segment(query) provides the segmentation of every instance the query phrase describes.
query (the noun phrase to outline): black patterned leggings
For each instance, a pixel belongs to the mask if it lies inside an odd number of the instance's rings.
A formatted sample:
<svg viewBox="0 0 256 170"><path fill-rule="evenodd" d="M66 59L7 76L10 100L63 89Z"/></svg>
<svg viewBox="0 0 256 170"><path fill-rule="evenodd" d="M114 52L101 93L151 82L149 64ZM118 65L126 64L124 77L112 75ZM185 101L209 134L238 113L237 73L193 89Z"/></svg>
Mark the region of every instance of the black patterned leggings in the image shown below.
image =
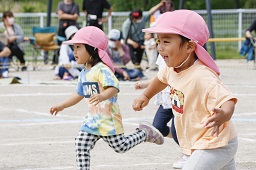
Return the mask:
<svg viewBox="0 0 256 170"><path fill-rule="evenodd" d="M124 134L115 135L111 136L101 136L95 135L80 131L78 136L75 139L76 151L76 155L77 169L80 170L89 170L90 168L90 150L93 149L97 141L101 138L106 142L107 142L110 147L114 149L117 153L123 153L129 150L135 146L146 140L146 135L145 131L141 130L138 130L138 131L128 136L124 136Z"/></svg>

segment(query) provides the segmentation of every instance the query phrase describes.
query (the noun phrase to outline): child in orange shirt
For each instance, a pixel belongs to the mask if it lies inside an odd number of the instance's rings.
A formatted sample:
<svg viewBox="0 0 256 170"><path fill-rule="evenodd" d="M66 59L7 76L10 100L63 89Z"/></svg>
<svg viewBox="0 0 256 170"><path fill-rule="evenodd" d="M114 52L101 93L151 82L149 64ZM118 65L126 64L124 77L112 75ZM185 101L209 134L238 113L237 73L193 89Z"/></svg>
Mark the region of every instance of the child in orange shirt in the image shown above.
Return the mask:
<svg viewBox="0 0 256 170"><path fill-rule="evenodd" d="M238 147L237 135L230 119L234 111L235 104L237 100L227 88L223 84L218 77L220 73L218 67L203 46L207 41L209 37L209 32L206 24L202 17L193 11L187 10L177 10L172 12L167 12L161 15L158 19L154 27L142 30L145 32L156 33L159 40L158 51L163 58L167 66L163 69L159 71L158 75L153 80L143 94L134 101L133 106L134 110L139 111L148 104L150 99L156 94L164 89L168 84L170 87L170 93L175 126L180 148L182 153L190 156L183 167L184 170L225 169L235 169L235 164L234 157ZM220 115L224 118L219 119Z"/></svg>

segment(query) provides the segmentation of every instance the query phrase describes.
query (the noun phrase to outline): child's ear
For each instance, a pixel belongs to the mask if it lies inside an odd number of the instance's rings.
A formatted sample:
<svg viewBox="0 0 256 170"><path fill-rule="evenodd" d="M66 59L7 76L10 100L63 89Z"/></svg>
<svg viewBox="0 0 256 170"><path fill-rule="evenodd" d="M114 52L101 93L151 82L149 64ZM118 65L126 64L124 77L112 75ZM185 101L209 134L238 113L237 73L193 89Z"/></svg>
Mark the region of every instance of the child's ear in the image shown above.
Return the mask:
<svg viewBox="0 0 256 170"><path fill-rule="evenodd" d="M194 51L196 47L196 43L192 41L189 41L187 44L187 51L188 49L190 53L191 52Z"/></svg>

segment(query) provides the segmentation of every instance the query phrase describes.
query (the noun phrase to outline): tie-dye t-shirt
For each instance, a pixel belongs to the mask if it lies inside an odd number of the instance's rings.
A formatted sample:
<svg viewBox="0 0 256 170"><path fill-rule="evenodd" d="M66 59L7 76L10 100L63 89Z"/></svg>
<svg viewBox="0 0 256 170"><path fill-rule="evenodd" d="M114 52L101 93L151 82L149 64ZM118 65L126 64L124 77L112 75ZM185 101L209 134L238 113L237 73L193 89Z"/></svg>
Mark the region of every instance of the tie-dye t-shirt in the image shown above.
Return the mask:
<svg viewBox="0 0 256 170"><path fill-rule="evenodd" d="M117 100L117 95L114 96L106 100L101 102L95 106L93 104L89 104L88 99L92 94L99 93L103 92L107 87L116 87L119 91L119 82L112 71L104 64L100 62L94 66L89 70L84 69L82 70L78 79L77 92L79 95L84 96L86 101L88 105L88 113L86 114L84 122L81 128L82 131L95 135L106 136L116 135L124 133L123 125L119 107Z"/></svg>

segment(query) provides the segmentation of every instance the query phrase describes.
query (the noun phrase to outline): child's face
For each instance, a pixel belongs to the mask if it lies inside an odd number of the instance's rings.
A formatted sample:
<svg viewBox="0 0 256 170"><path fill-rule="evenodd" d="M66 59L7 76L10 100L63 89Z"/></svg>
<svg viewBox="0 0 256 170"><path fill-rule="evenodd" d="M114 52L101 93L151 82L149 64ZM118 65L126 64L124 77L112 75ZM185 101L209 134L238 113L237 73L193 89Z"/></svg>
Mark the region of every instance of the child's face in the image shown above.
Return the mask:
<svg viewBox="0 0 256 170"><path fill-rule="evenodd" d="M80 64L86 64L88 61L90 57L90 56L85 47L84 44L74 44L74 56L76 60L77 63Z"/></svg>
<svg viewBox="0 0 256 170"><path fill-rule="evenodd" d="M163 58L165 62L168 67L176 67L182 63L188 56L189 55L186 47L187 47L186 43L182 46L180 48L181 40L181 39L179 35L175 34L168 34L160 33L162 34L157 34L159 42L158 43L157 49L160 54Z"/></svg>

